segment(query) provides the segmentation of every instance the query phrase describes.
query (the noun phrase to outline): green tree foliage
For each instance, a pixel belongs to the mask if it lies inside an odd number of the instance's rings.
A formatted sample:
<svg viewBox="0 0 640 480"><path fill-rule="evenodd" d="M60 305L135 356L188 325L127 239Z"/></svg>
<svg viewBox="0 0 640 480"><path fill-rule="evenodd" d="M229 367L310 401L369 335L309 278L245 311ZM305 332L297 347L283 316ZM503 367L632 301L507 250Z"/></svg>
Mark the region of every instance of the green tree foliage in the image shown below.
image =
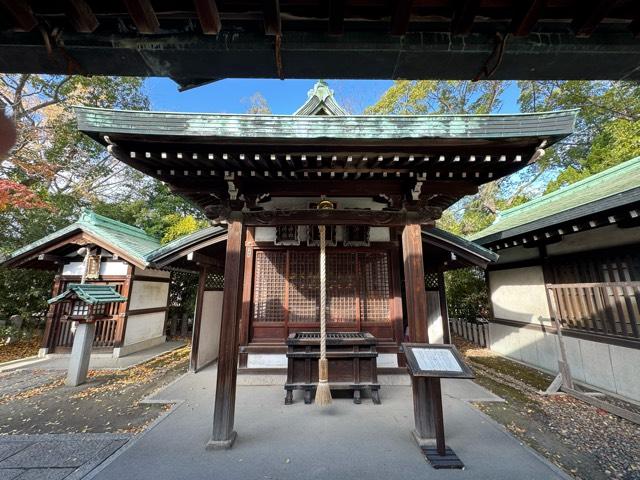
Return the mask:
<svg viewBox="0 0 640 480"><path fill-rule="evenodd" d="M484 272L476 267L446 272L445 274L446 294L450 317L462 318L470 320L474 320L478 317L488 319L490 315L488 294L484 278Z"/></svg>
<svg viewBox="0 0 640 480"><path fill-rule="evenodd" d="M0 258L18 248L42 237L75 221L82 207L89 207L99 213L142 228L157 238L163 238L170 229L173 236L189 232L189 222L202 225L202 216L195 207L170 192L165 186L117 161L102 146L77 131L72 105L80 105L138 110L149 108L149 101L144 91L142 79L132 78L0 74L0 108L5 110L17 127L17 142L0 164ZM52 272L12 270L0 269L0 319L18 312L26 317L44 312L51 289ZM28 208L35 199L43 203L34 208ZM20 189L11 189L13 185L19 185Z"/></svg>
<svg viewBox="0 0 640 480"><path fill-rule="evenodd" d="M474 82L466 81L439 81L425 80L419 81L397 80L382 96L378 102L365 110L365 114L386 114L409 115L432 114L464 114L469 113L486 114L498 111L502 104L501 99L505 86L505 82L489 81Z"/></svg>
<svg viewBox="0 0 640 480"><path fill-rule="evenodd" d="M551 191L582 179L640 155L640 86L637 82L583 81L547 81L541 82L523 81L518 83L520 90L519 102L523 111L533 111L578 108L579 112L575 133L570 139L551 149L539 163L538 171L543 173L548 172L558 175L547 184L546 191Z"/></svg>
<svg viewBox="0 0 640 480"><path fill-rule="evenodd" d="M209 223L205 220L197 220L193 215L184 216L180 216L176 214L173 214L170 219L174 221L172 223L167 229L161 240L162 243L165 244L186 235L193 233L206 227Z"/></svg>

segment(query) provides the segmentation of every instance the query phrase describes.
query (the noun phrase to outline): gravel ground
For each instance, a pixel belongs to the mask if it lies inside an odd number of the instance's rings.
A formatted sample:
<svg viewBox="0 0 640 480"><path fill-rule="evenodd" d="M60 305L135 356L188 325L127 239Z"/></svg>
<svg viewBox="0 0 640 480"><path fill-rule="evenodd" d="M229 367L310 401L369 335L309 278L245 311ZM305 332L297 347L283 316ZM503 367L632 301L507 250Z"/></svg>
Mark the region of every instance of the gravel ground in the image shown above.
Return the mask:
<svg viewBox="0 0 640 480"><path fill-rule="evenodd" d="M548 386L552 378L534 369L529 368L457 339L456 343L476 372L477 382L506 399L505 404L477 404L479 408L504 425L514 434L577 479L640 479L640 426L564 394L543 397L539 392ZM637 407L615 399L617 404L637 411Z"/></svg>
<svg viewBox="0 0 640 480"><path fill-rule="evenodd" d="M64 386L64 371L48 371L19 370L0 377L0 435L16 434L103 433L119 433L134 434L142 430L169 406L139 403L142 399L186 372L188 364L189 347L184 347L164 354L140 365L124 370L100 370L90 371L88 383L77 387Z"/></svg>

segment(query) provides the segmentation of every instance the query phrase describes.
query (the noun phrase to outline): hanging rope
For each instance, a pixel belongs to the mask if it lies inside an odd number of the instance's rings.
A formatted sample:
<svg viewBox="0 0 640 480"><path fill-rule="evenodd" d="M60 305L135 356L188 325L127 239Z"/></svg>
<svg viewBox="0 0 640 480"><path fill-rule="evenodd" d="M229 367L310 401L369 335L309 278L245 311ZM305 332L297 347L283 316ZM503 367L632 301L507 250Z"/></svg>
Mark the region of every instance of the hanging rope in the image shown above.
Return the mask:
<svg viewBox="0 0 640 480"><path fill-rule="evenodd" d="M320 348L319 371L319 382L315 398L315 404L323 406L331 404L332 400L328 379L328 362L326 356L326 228L323 224L319 226L320 242L320 264L319 268L320 272ZM329 209L333 208L333 204L328 201L322 201L318 206L319 209Z"/></svg>

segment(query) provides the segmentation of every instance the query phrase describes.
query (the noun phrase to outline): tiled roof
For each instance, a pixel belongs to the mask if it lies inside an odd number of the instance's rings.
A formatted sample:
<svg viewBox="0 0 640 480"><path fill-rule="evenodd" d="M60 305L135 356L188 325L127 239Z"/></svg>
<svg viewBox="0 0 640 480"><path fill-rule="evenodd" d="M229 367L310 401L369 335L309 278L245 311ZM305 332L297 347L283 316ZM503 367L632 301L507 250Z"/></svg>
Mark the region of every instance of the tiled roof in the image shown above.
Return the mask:
<svg viewBox="0 0 640 480"><path fill-rule="evenodd" d="M527 137L538 137L556 141L572 133L578 110L514 114L460 115L275 115L186 113L114 110L86 107L75 107L79 130L88 133L139 134L147 136L225 138L314 139L322 138L364 140L439 138L464 139L497 139Z"/></svg>
<svg viewBox="0 0 640 480"><path fill-rule="evenodd" d="M469 239L479 243L485 244L511 236L524 233L576 218L583 215L585 209L594 212L601 210L640 201L640 156L570 185L499 213L498 218L491 226L469 237Z"/></svg>
<svg viewBox="0 0 640 480"><path fill-rule="evenodd" d="M107 285L89 284L70 284L64 292L55 297L48 300L48 304L53 304L67 299L76 297L88 304L93 304L118 303L125 302L127 299L115 291L113 287Z"/></svg>
<svg viewBox="0 0 640 480"><path fill-rule="evenodd" d="M54 241L78 231L86 232L103 241L106 249L110 245L124 252L141 265L147 265L146 256L160 246L160 241L146 234L142 229L128 225L90 211L85 210L76 222L25 246L15 251L7 257L5 261L13 259Z"/></svg>

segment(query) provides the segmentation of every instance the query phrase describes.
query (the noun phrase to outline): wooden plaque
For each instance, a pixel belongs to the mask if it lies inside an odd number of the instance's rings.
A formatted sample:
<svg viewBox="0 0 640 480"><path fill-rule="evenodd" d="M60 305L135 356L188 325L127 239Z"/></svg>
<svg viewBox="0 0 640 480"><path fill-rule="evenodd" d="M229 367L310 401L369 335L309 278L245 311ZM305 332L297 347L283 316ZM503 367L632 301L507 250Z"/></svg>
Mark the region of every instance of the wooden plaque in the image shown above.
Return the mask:
<svg viewBox="0 0 640 480"><path fill-rule="evenodd" d="M422 377L443 378L475 378L473 371L466 365L462 357L454 345L450 344L433 344L411 343L403 343L402 346L404 350L408 367L412 376Z"/></svg>

